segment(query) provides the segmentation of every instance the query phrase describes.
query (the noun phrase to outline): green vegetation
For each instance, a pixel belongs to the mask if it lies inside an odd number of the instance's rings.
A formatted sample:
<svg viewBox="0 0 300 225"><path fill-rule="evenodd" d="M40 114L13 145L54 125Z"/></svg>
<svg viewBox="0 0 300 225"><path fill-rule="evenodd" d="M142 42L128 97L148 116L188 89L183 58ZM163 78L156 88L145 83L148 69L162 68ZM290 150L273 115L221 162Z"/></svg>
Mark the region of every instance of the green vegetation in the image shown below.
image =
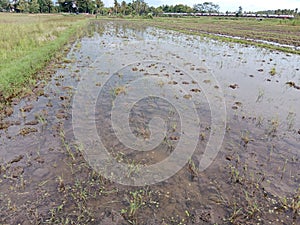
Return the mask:
<svg viewBox="0 0 300 225"><path fill-rule="evenodd" d="M183 4L169 5L164 4L158 7L150 6L146 1L142 0L123 1L114 0L114 3L112 7L105 6L103 0L82 0L78 1L70 0L57 0L56 4L54 5L52 0L16 0L12 1L8 0L0 0L0 12L10 12L33 13L55 13L59 12L74 13L83 13L107 15L122 16L129 15L133 16L140 15L146 15L150 14L154 16L162 15L162 13L225 13L225 12L220 12L220 7L218 4L211 2L199 2L191 7L191 6ZM299 16L298 8L294 9L287 9L267 10L255 12L247 11L249 12L244 11L244 13L254 14L283 15L290 15ZM232 14L240 17L243 13L243 8L240 5L236 10L231 12L227 11L226 14Z"/></svg>
<svg viewBox="0 0 300 225"><path fill-rule="evenodd" d="M71 37L79 31L78 27L83 25L87 20L83 17L55 15L36 15L4 14L0 14L0 28L1 32L0 45L0 94L1 102L5 104L6 100L18 95L24 88L36 83L35 74L44 67L63 46L70 41Z"/></svg>
<svg viewBox="0 0 300 225"><path fill-rule="evenodd" d="M172 18L160 17L153 20L148 20L147 24L164 29L168 29L190 34L205 36L223 41L237 42L244 44L253 44L258 46L293 53L300 54L300 51L290 48L282 46L273 45L266 43L258 42L255 40L260 40L278 43L283 45L300 46L300 37L299 33L300 23L300 19L289 20L275 19L266 19L262 21L258 21L252 18L243 18L209 17L200 17ZM234 39L230 37L239 37L242 39Z"/></svg>

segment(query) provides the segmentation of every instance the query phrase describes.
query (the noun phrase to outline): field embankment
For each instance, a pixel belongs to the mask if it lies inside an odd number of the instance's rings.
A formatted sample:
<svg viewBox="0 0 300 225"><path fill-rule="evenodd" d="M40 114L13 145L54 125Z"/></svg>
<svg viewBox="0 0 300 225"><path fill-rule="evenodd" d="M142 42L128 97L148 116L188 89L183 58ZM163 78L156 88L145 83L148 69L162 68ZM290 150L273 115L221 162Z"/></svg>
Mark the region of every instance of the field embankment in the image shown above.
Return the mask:
<svg viewBox="0 0 300 225"><path fill-rule="evenodd" d="M163 17L159 17L152 20L147 20L147 24L164 29L169 29L191 34L202 35L210 37L210 38L219 39L223 41L232 41L247 44L253 44L258 46L287 52L300 54L300 19L268 19L240 18L203 17L195 18L185 18Z"/></svg>
<svg viewBox="0 0 300 225"><path fill-rule="evenodd" d="M66 44L71 41L71 37L76 37L80 31L79 27L84 25L87 20L85 17L68 15L41 15L19 14L12 14L4 13L0 15L0 29L1 33L0 42L0 101L1 99L0 109L3 109L8 100L16 96L22 95L22 91L23 95L30 86L35 85L38 71L45 67L62 48Z"/></svg>

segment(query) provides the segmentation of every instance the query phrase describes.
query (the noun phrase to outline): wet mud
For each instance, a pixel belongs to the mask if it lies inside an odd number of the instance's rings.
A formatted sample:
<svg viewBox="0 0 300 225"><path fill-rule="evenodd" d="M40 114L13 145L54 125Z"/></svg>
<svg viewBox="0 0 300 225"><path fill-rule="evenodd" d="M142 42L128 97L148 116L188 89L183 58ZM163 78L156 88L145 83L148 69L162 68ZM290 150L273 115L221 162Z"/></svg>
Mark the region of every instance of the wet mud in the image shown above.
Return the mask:
<svg viewBox="0 0 300 225"><path fill-rule="evenodd" d="M33 94L16 101L0 124L0 224L264 224L300 224L300 151L300 118L299 114L300 96L299 86L300 82L300 56L273 51L245 45L226 43L135 24L131 22L112 22L99 20L90 22L89 28L91 35L83 38L74 43L64 63L57 70L48 84L40 82ZM117 74L106 84L99 81L94 82L95 87L100 88L105 86L109 89L97 100L96 128L99 133L105 131L101 137L104 144L116 160L131 165L130 176L139 173L139 167L159 162L170 156L181 138L179 117L175 108L166 101L154 97L148 98L136 104L130 116L130 125L132 133L143 140L150 139L149 122L154 115L164 119L166 126L166 136L163 142L151 151L137 153L125 147L114 133L110 119L113 99L127 94L126 83L137 76L155 75L166 78L166 82L157 85L174 87L179 98L189 102L199 96L200 102L196 110L200 119L198 144L193 155L186 165L172 177L157 184L141 187L120 185L107 179L92 168L85 159L84 151L74 136L72 124L72 102L79 82L88 78L87 73L95 68L94 62L100 57L123 44L144 40L170 43L191 49L198 58L215 77L219 84L200 76L201 85L185 76L190 71L172 70L165 71L161 64L150 62L139 64L135 62L121 71L123 75ZM200 162L197 156L203 154L211 131L211 117L209 104L205 101L204 86L210 86L215 90L222 90L225 96L226 108L226 131L221 149L211 165L204 172L198 169ZM111 66L98 64L96 72L103 76L113 74L101 74L101 69ZM200 69L191 66L190 70L201 72Z"/></svg>

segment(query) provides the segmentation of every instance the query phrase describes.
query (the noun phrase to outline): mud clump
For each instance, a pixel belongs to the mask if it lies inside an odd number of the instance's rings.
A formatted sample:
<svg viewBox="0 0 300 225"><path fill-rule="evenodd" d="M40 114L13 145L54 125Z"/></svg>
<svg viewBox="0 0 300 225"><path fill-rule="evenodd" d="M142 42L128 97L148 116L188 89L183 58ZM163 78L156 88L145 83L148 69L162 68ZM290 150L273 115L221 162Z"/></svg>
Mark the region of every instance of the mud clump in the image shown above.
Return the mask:
<svg viewBox="0 0 300 225"><path fill-rule="evenodd" d="M26 122L25 125L37 125L39 123L38 120L31 120L33 121Z"/></svg>
<svg viewBox="0 0 300 225"><path fill-rule="evenodd" d="M10 116L12 115L14 111L13 108L9 107L6 107L4 111L5 115L9 117Z"/></svg>
<svg viewBox="0 0 300 225"><path fill-rule="evenodd" d="M19 132L20 135L25 136L31 133L34 133L38 131L36 128L28 127L24 127L26 128L22 128Z"/></svg>
<svg viewBox="0 0 300 225"><path fill-rule="evenodd" d="M201 92L201 90L199 89L192 89L189 91L197 93Z"/></svg>
<svg viewBox="0 0 300 225"><path fill-rule="evenodd" d="M295 82L290 81L285 83L291 87L296 88L294 89L300 90L300 85L296 85Z"/></svg>
<svg viewBox="0 0 300 225"><path fill-rule="evenodd" d="M20 109L20 111L25 112L29 112L33 109L33 105L31 103L30 105L24 106L24 107Z"/></svg>
<svg viewBox="0 0 300 225"><path fill-rule="evenodd" d="M1 121L0 124L0 130L5 129L6 129L11 126L11 123L8 121Z"/></svg>
<svg viewBox="0 0 300 225"><path fill-rule="evenodd" d="M232 84L228 86L233 89L237 89L239 86L236 84Z"/></svg>
<svg viewBox="0 0 300 225"><path fill-rule="evenodd" d="M182 97L186 99L191 99L192 97L192 95L188 94L187 94Z"/></svg>

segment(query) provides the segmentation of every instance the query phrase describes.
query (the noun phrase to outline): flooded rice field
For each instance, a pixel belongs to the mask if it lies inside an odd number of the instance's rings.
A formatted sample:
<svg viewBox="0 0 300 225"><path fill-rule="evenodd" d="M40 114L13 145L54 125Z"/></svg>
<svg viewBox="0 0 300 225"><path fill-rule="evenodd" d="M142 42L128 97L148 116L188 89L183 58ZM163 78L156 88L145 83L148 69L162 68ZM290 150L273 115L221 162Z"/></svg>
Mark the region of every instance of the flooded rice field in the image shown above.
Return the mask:
<svg viewBox="0 0 300 225"><path fill-rule="evenodd" d="M197 36L192 36L141 25L126 21L92 21L88 28L90 34L74 43L64 63L59 65L50 82L40 81L33 92L24 99L14 99L14 113L0 123L0 224L204 224L300 224L300 118L299 114L300 96L300 56L237 44L220 42Z"/></svg>

